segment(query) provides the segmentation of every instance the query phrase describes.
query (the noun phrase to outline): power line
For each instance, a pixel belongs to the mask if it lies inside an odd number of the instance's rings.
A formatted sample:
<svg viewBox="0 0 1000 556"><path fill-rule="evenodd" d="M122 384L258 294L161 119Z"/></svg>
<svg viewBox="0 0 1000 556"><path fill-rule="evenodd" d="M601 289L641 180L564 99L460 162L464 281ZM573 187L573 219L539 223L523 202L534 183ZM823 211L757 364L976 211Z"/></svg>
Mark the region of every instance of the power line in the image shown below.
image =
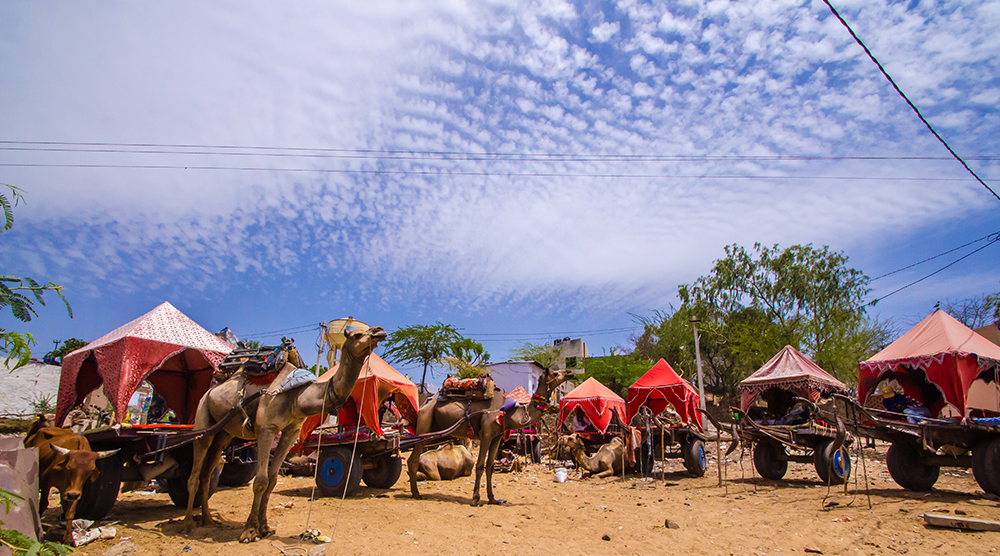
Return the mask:
<svg viewBox="0 0 1000 556"><path fill-rule="evenodd" d="M467 333L467 335L479 337L496 336L559 336L592 334L607 333L614 333L630 331L640 327L625 327L601 329L592 330L574 331L546 332L537 332L533 333L529 332L501 333Z"/></svg>
<svg viewBox="0 0 1000 556"><path fill-rule="evenodd" d="M953 157L911 156L825 156L803 155L653 155L631 154L508 152L444 151L422 151L288 147L136 143L97 143L1 140L0 145L40 145L31 147L0 147L1 151L18 152L43 152L105 154L156 154L179 155L248 156L301 158L313 158L399 160L536 161L582 162L611 161L631 162L640 161L664 162L716 161L876 161L949 160ZM989 161L1000 160L997 156L970 157L970 159Z"/></svg>
<svg viewBox="0 0 1000 556"><path fill-rule="evenodd" d="M891 84L897 92L913 110L930 131L945 147L953 156L957 160L961 163L970 174L1000 201L1000 196L981 178L971 169L968 165L934 129L921 113L900 88L864 43L858 36L851 27L835 8L829 0L823 0L829 7L833 13L838 19L847 29L852 36Z"/></svg>
<svg viewBox="0 0 1000 556"><path fill-rule="evenodd" d="M456 172L421 170L381 170L306 168L257 167L225 166L194 166L176 165L76 164L19 163L0 163L0 167L101 169L179 170L226 171L253 171L340 174L383 175L413 175L443 177L515 177L538 178L564 177L579 178L624 179L727 179L818 180L841 181L907 181L930 182L951 182L970 180L965 178L838 176L762 175L712 174L641 174L595 173L535 172L504 172L470 171Z"/></svg>
<svg viewBox="0 0 1000 556"><path fill-rule="evenodd" d="M954 265L959 262L984 249L995 243L1000 242L1000 235L997 235L986 244L971 252L961 257L939 269L923 277L897 289L885 295L870 302L869 305L874 306L879 302L892 295L910 287L931 277Z"/></svg>
<svg viewBox="0 0 1000 556"><path fill-rule="evenodd" d="M1000 232L995 232L949 250L917 262L881 275L871 279L870 281L874 281L897 273L919 265L961 249L989 238L994 237L989 241L996 241L1000 236Z"/></svg>
<svg viewBox="0 0 1000 556"><path fill-rule="evenodd" d="M323 326L321 324L315 323L313 324L271 331L245 334L242 336L248 338L253 337L266 336L284 333L306 331Z"/></svg>

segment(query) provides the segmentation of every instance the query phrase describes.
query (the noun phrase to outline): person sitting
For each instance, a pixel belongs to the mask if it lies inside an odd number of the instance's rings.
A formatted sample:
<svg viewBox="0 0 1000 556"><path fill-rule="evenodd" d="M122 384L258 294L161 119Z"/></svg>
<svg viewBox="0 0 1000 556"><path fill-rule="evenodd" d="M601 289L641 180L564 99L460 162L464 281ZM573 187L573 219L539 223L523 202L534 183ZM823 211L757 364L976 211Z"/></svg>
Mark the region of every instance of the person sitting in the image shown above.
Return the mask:
<svg viewBox="0 0 1000 556"><path fill-rule="evenodd" d="M906 419L909 423L914 424L918 423L924 419L932 417L930 410L921 406L916 402L907 396L899 394L890 386L886 385L882 389L881 393L883 398L882 405L888 411L906 415Z"/></svg>
<svg viewBox="0 0 1000 556"><path fill-rule="evenodd" d="M774 425L794 425L806 423L809 419L809 409L806 403L802 402L797 402L790 411L780 418L774 421Z"/></svg>

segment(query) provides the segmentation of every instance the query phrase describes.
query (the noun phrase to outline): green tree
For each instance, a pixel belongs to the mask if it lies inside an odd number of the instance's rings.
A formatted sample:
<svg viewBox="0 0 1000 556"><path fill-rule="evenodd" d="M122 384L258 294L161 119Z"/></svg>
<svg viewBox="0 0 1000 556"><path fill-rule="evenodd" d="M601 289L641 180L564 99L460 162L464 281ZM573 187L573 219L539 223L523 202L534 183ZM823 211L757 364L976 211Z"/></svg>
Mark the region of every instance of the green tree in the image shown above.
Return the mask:
<svg viewBox="0 0 1000 556"><path fill-rule="evenodd" d="M86 342L77 338L70 338L62 342L62 345L57 348L46 353L44 357L45 361L52 361L60 363L64 356L76 350L86 346L88 342Z"/></svg>
<svg viewBox="0 0 1000 556"><path fill-rule="evenodd" d="M0 274L0 310L8 306L13 316L20 321L27 322L38 315L33 304L45 305L43 294L47 292L53 292L63 301L71 319L72 311L62 292L62 286L49 282L41 286L32 278ZM11 360L15 360L12 370L27 364L31 356L31 346L36 343L30 333L20 333L0 327L0 354L5 355L4 364L8 366ZM0 184L10 189L12 202L4 194L0 193L0 202L4 215L4 224L0 232L9 230L13 225L13 208L24 200L21 188L6 184Z"/></svg>
<svg viewBox="0 0 1000 556"><path fill-rule="evenodd" d="M392 333L386 342L383 357L393 363L422 363L423 369L420 384L420 392L427 393L426 378L428 370L432 364L443 362L444 358L451 357L469 366L477 366L489 360L489 354L479 342L463 337L455 327L438 321L435 325L414 325L402 327Z"/></svg>
<svg viewBox="0 0 1000 556"><path fill-rule="evenodd" d="M646 358L636 351L630 354L620 355L613 352L609 355L598 357L590 357L585 360L585 372L581 379L594 378L625 399L627 399L627 391L630 386L651 368L653 361Z"/></svg>
<svg viewBox="0 0 1000 556"><path fill-rule="evenodd" d="M651 318L638 318L645 330L636 343L637 351L650 358L661 356L685 374L693 366L694 356L690 318L699 318L700 341L708 388L724 395L735 395L739 381L757 369L785 345L790 344L813 358L820 366L849 383L856 380L857 363L885 345L891 334L891 323L868 319L863 300L869 291L867 275L847 266L847 257L826 247L818 249L810 245L796 245L783 249L755 244L752 252L735 244L725 248L726 257L717 261L709 274L678 288L681 306L666 312L655 312Z"/></svg>
<svg viewBox="0 0 1000 556"><path fill-rule="evenodd" d="M546 369L550 369L559 362L560 352L556 347L548 344L540 344L526 343L521 346L512 350L512 355L516 360L527 361L533 361Z"/></svg>

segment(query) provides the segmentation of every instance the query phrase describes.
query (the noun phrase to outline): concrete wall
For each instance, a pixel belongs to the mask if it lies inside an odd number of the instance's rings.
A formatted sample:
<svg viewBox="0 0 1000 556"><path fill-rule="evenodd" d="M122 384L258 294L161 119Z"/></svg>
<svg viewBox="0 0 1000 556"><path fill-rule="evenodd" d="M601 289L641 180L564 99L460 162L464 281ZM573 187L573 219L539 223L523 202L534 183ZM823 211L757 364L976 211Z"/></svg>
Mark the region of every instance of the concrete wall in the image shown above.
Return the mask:
<svg viewBox="0 0 1000 556"><path fill-rule="evenodd" d="M56 405L61 367L34 362L28 364L11 372L2 363L0 358L0 415L29 415L33 412L30 402L35 399L49 396L52 407Z"/></svg>

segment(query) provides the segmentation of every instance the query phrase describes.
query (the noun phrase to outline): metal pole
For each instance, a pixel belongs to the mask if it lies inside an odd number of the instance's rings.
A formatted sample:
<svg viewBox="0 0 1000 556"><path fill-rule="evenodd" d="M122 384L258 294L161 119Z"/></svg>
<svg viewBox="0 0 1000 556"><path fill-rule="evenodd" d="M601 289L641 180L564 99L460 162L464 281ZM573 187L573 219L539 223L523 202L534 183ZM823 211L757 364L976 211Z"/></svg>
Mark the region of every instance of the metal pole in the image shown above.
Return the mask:
<svg viewBox="0 0 1000 556"><path fill-rule="evenodd" d="M690 323L691 321L693 327L696 355L696 363L698 379L698 386L700 401L700 406L702 410L706 410L706 403L704 389L704 384L702 366L700 352L699 335L697 325L699 321L697 317L692 317Z"/></svg>

